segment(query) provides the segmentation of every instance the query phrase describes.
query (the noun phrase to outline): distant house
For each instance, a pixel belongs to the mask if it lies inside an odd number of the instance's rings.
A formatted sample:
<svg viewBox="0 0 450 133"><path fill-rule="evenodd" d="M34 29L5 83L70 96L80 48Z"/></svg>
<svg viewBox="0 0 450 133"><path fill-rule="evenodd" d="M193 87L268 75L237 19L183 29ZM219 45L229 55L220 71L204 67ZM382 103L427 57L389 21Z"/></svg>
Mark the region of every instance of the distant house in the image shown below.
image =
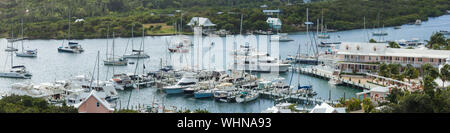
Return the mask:
<svg viewBox="0 0 450 133"><path fill-rule="evenodd" d="M216 24L212 23L208 18L200 17L193 17L187 25L192 26L210 27L216 26Z"/></svg>
<svg viewBox="0 0 450 133"><path fill-rule="evenodd" d="M261 5L260 8L265 8L269 7L265 4L263 5Z"/></svg>
<svg viewBox="0 0 450 133"><path fill-rule="evenodd" d="M278 18L273 18L269 17L266 21L271 29L277 30L281 29L282 23L280 19Z"/></svg>
<svg viewBox="0 0 450 133"><path fill-rule="evenodd" d="M326 103L322 103L321 105L317 105L309 112L312 113L346 113L345 108L335 108L331 106Z"/></svg>
<svg viewBox="0 0 450 133"><path fill-rule="evenodd" d="M281 10L277 9L279 10L263 10L263 12L264 14L269 16L278 15L281 13Z"/></svg>
<svg viewBox="0 0 450 133"><path fill-rule="evenodd" d="M79 113L113 113L114 111L114 110L106 100L97 96L96 92L94 89L84 100L74 106L77 108Z"/></svg>
<svg viewBox="0 0 450 133"><path fill-rule="evenodd" d="M84 22L86 20L82 19L77 19L76 18L75 23L81 22Z"/></svg>
<svg viewBox="0 0 450 133"><path fill-rule="evenodd" d="M391 88L395 86L384 87L380 86L379 87L375 87L371 89L368 91L364 91L356 94L359 100L360 96L360 95L364 95L364 98L366 98L367 94L369 94L371 101L375 103L378 102L382 102L386 100L386 98L390 92Z"/></svg>

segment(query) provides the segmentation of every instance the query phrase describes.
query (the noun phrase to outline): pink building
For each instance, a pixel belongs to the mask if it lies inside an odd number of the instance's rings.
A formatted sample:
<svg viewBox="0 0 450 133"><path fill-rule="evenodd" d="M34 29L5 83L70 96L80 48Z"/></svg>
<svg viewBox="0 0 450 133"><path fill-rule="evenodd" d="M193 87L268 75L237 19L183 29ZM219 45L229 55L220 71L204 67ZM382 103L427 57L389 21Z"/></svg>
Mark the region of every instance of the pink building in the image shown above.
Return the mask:
<svg viewBox="0 0 450 133"><path fill-rule="evenodd" d="M78 110L79 113L113 113L114 111L114 109L110 107L110 104L104 99L98 97L95 90L94 90L92 91L91 91L90 95L85 98L84 100L74 106L79 109Z"/></svg>
<svg viewBox="0 0 450 133"><path fill-rule="evenodd" d="M388 44L384 43L342 43L336 55L337 56L336 63L336 68L342 72L351 73L355 71L359 73L374 72L378 69L378 65L381 63L392 64L390 63L400 64L403 66L410 64L417 68L424 64L428 63L436 67L436 68L440 65L445 64L450 55L450 51L446 50L439 50L417 49L407 49L391 48L387 48Z"/></svg>

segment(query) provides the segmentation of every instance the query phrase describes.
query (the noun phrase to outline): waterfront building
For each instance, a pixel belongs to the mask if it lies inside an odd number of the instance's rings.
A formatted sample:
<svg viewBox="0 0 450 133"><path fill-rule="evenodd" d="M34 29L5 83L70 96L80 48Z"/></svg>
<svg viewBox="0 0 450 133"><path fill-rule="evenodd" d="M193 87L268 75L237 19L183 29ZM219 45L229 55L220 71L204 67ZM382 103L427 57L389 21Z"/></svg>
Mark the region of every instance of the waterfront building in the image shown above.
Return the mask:
<svg viewBox="0 0 450 133"><path fill-rule="evenodd" d="M266 21L271 29L276 30L280 30L282 25L282 23L280 19L279 18L275 18L269 17Z"/></svg>
<svg viewBox="0 0 450 133"><path fill-rule="evenodd" d="M99 97L94 89L84 100L74 106L77 108L79 113L113 113L114 111L114 110L108 102L104 99Z"/></svg>
<svg viewBox="0 0 450 133"><path fill-rule="evenodd" d="M445 62L449 59L450 51L446 50L438 50L416 49L409 49L387 48L388 44L384 43L350 43L346 42L341 44L339 49L336 55L336 69L337 69L344 73L367 73L376 72L378 69L378 65L382 63L391 64L400 64L403 66L410 64L416 68L420 68L424 64L428 63L437 68L441 65L447 63Z"/></svg>
<svg viewBox="0 0 450 133"><path fill-rule="evenodd" d="M217 25L216 24L212 23L208 18L200 17L193 17L187 25L195 27L194 26L208 27L212 27Z"/></svg>
<svg viewBox="0 0 450 133"><path fill-rule="evenodd" d="M394 86L386 87L378 86L380 87L375 87L371 89L368 91L366 91L359 93L356 94L358 98L359 99L360 99L360 95L364 95L364 98L366 98L368 93L370 97L370 98L373 103L382 102L386 100L386 98L390 92L391 88L391 87L395 87Z"/></svg>

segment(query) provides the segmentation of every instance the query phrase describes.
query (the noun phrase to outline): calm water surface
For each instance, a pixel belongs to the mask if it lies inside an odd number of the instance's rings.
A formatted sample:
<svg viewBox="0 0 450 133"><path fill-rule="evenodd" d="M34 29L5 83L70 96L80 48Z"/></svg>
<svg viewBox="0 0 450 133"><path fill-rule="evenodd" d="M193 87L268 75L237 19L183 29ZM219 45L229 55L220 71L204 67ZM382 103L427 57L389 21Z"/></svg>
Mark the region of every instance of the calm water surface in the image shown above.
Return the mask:
<svg viewBox="0 0 450 133"><path fill-rule="evenodd" d="M0 94L10 93L11 84L19 82L29 82L38 83L51 82L57 80L64 80L79 75L87 75L92 73L95 63L97 51L100 51L100 58L102 62L106 55L106 39L84 39L86 40L76 40L85 48L86 52L79 54L74 54L58 53L56 48L63 43L63 40L28 40L24 41L24 46L28 49L38 49L38 58L19 58L14 56L14 65L25 65L33 74L33 78L28 80L0 78ZM182 95L174 96L168 96L159 92L154 88L145 88L136 90L119 91L120 99L117 107L126 107L131 92L130 106L135 106L139 104L150 104L153 102L163 102L167 106L175 106L179 108L194 110L197 109L206 109L212 112L223 112L227 113L238 112L260 112L274 105L273 100L264 99L260 99L253 102L244 104L215 102L214 100L199 100ZM361 29L337 32L330 33L331 37L328 41L367 42L369 37L378 40L396 40L418 38L423 41L428 39L432 33L441 30L450 30L450 14L435 18L431 18L426 22L419 26L415 25L403 25L401 29L396 30L391 27L385 27L384 30L390 34L382 38L372 37L371 33L380 29L369 29L365 30ZM324 80L304 75L300 75L300 81L299 76L295 73L292 78L292 84L297 84L298 80L302 84L313 84L314 90L318 92L318 97L323 98L328 98L331 89L331 99L337 99L345 95L347 98L354 97L356 92L361 92L362 90L342 86L332 87ZM158 37L145 37L145 52L151 56L149 59L138 62L141 66L143 62L147 68L145 71L156 70L159 66L160 59L166 59L169 57L166 51L167 47L165 41L168 36L160 36ZM298 44L301 44L303 54L308 51L308 38L304 32L290 33L290 38L294 39L295 41L280 44L280 56L283 58L289 55L293 55L297 52ZM104 80L111 77L111 73L130 73L135 71L136 65L131 65L120 67L107 67L100 64L100 79ZM133 40L135 49L141 42L142 38L115 38L115 55L123 55L126 49L131 49L131 41ZM4 51L7 45L6 39L0 39L0 71L7 71L10 67L10 54ZM269 79L276 78L276 75L266 74L259 74L259 76L265 79ZM289 73L279 75L285 78L289 82L291 78ZM139 66L137 71L142 73L142 67ZM111 39L109 47L111 49ZM20 41L16 45L20 46ZM136 62L136 60L131 61Z"/></svg>

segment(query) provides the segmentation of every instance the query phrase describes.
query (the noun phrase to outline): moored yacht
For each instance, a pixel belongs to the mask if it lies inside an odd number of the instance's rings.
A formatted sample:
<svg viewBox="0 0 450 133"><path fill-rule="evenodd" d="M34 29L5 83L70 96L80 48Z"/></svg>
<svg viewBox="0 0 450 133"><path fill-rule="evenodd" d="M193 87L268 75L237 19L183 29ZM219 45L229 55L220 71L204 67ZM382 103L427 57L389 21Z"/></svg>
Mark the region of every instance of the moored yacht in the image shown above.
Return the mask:
<svg viewBox="0 0 450 133"><path fill-rule="evenodd" d="M11 78L18 78L29 79L33 76L32 75L29 71L27 71L25 66L21 65L19 66L14 66L8 71L10 72L0 72L0 77Z"/></svg>
<svg viewBox="0 0 450 133"><path fill-rule="evenodd" d="M84 52L84 50L81 45L80 45L76 42L68 42L68 46L62 46L58 47L58 52L73 53L80 53Z"/></svg>
<svg viewBox="0 0 450 133"><path fill-rule="evenodd" d="M16 53L16 56L21 57L37 57L37 49L33 50L28 50Z"/></svg>
<svg viewBox="0 0 450 133"><path fill-rule="evenodd" d="M191 73L185 73L180 81L178 81L176 85L164 87L163 89L166 94L176 94L183 93L184 91L184 89L188 88L193 87L197 84L198 80L195 76L195 74Z"/></svg>
<svg viewBox="0 0 450 133"><path fill-rule="evenodd" d="M294 41L293 39L289 38L287 33L279 33L275 35L271 35L270 41L274 41L285 42Z"/></svg>

